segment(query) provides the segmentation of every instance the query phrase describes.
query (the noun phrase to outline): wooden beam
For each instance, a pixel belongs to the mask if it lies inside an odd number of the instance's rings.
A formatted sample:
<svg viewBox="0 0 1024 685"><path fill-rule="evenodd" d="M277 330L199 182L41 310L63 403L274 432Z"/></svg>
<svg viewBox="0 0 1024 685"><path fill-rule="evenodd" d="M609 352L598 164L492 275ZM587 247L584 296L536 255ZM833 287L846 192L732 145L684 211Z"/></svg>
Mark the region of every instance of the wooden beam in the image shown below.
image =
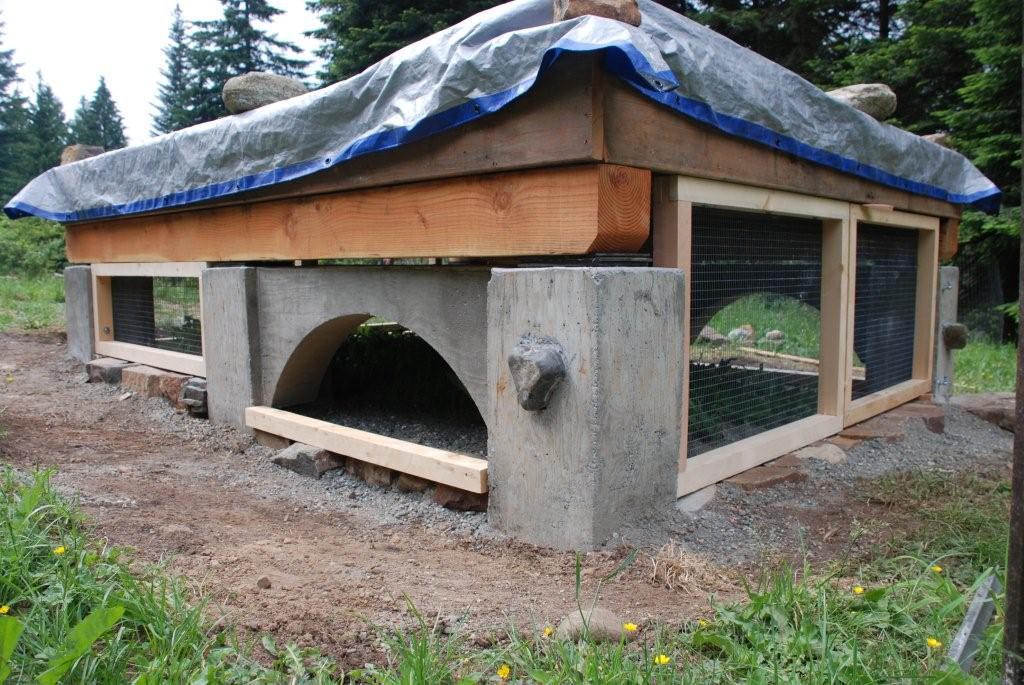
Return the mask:
<svg viewBox="0 0 1024 685"><path fill-rule="evenodd" d="M955 205L882 185L795 157L769 147L724 134L711 127L681 115L646 98L618 79L608 78L604 90L605 162L650 168L657 173L670 173L736 182L761 187L796 191L804 194L853 202L877 204L934 216L959 218L961 209Z"/></svg>
<svg viewBox="0 0 1024 685"><path fill-rule="evenodd" d="M487 460L481 459L342 426L277 409L257 406L247 408L245 414L247 427L314 446L342 455L475 493L487 493Z"/></svg>
<svg viewBox="0 0 1024 685"><path fill-rule="evenodd" d="M850 231L849 210L841 212L841 217L822 221L822 266L821 277L819 350L820 364L818 410L819 414L841 417L844 411L851 381L852 359L850 349L847 344L849 319L848 312L850 301L849 293L850 255L849 251Z"/></svg>
<svg viewBox="0 0 1024 685"><path fill-rule="evenodd" d="M97 354L147 365L157 368L205 378L206 374L206 365L203 357L141 345L110 340L98 340L95 345Z"/></svg>
<svg viewBox="0 0 1024 685"><path fill-rule="evenodd" d="M958 250L959 228L960 222L960 218L942 218L940 226L939 261L947 261L953 258L956 254Z"/></svg>
<svg viewBox="0 0 1024 685"><path fill-rule="evenodd" d="M505 256L637 251L649 236L651 176L647 170L611 165L593 164L460 178L261 203L71 225L67 229L67 253L71 262L148 262L283 260L330 258Z"/></svg>
<svg viewBox="0 0 1024 685"><path fill-rule="evenodd" d="M690 304L692 287L691 250L692 220L692 203L672 198L676 178L670 176L657 179L654 186L653 205L653 266L681 269L684 274L683 340L685 348L683 358L683 383L679 471L685 470L687 461L688 441L689 398L690 321L691 309Z"/></svg>
<svg viewBox="0 0 1024 685"><path fill-rule="evenodd" d="M200 278L202 269L206 266L206 262L174 262L152 263L129 262L127 263L95 263L91 265L92 273L97 276L108 277L135 276Z"/></svg>
<svg viewBox="0 0 1024 685"><path fill-rule="evenodd" d="M848 406L844 419L844 428L853 425L918 398L931 391L930 382L926 380L912 379L851 402Z"/></svg>

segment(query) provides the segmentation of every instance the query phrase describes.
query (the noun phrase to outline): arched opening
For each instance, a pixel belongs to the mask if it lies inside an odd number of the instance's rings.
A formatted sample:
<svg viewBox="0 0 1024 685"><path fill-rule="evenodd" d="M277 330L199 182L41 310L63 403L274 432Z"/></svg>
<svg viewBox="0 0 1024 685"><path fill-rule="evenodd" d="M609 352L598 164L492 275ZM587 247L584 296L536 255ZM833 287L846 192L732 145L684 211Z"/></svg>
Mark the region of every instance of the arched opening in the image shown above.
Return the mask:
<svg viewBox="0 0 1024 685"><path fill-rule="evenodd" d="M341 317L325 322L310 332L296 348L281 374L274 394L274 405L302 415L336 424L427 446L477 457L487 457L487 430L480 409L455 370L427 340L396 322L366 314Z"/></svg>

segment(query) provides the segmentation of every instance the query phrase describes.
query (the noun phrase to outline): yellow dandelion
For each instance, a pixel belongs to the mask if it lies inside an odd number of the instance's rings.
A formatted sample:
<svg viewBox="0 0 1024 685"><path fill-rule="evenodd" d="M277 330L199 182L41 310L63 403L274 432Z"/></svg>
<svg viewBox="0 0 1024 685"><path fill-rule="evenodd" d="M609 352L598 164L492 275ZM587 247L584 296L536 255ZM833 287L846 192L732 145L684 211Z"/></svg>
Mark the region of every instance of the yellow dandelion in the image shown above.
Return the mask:
<svg viewBox="0 0 1024 685"><path fill-rule="evenodd" d="M658 654L654 659L654 663L657 665L666 665L671 662L671 658L667 655L663 654Z"/></svg>
<svg viewBox="0 0 1024 685"><path fill-rule="evenodd" d="M865 592L865 588L859 585L852 587L852 592L857 595L863 594Z"/></svg>
<svg viewBox="0 0 1024 685"><path fill-rule="evenodd" d="M943 647L943 643L939 640L933 637L928 637L926 642L929 648L933 649L937 649Z"/></svg>
<svg viewBox="0 0 1024 685"><path fill-rule="evenodd" d="M7 605L3 605L1 606L0 607L0 615L5 615L9 613L11 608Z"/></svg>
<svg viewBox="0 0 1024 685"><path fill-rule="evenodd" d="M502 663L496 670L496 674L502 681L506 681L509 677L511 672L509 665Z"/></svg>
<svg viewBox="0 0 1024 685"><path fill-rule="evenodd" d="M703 619L699 619L698 622L698 626L701 628L707 628L710 624L707 620Z"/></svg>
<svg viewBox="0 0 1024 685"><path fill-rule="evenodd" d="M554 628L550 626L546 626L543 630L543 633L544 637L550 637L552 636L554 632Z"/></svg>
<svg viewBox="0 0 1024 685"><path fill-rule="evenodd" d="M67 551L65 546L57 546L53 551L54 555L60 556L66 553L66 551Z"/></svg>
<svg viewBox="0 0 1024 685"><path fill-rule="evenodd" d="M628 633L634 633L638 630L638 626L633 623L628 622L623 624L623 629Z"/></svg>
<svg viewBox="0 0 1024 685"><path fill-rule="evenodd" d="M943 571L943 567L939 565L931 565L930 570L937 574L941 574Z"/></svg>

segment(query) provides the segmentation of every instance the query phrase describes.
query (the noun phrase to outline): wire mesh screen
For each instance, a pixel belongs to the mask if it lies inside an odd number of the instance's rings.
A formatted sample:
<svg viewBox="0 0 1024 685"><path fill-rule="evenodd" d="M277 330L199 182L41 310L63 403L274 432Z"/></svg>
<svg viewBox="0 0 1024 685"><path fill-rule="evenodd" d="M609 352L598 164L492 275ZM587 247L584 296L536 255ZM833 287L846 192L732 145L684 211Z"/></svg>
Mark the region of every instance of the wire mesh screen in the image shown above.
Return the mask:
<svg viewBox="0 0 1024 685"><path fill-rule="evenodd" d="M858 399L913 378L913 367L917 282L918 231L859 223L857 229L854 316L854 348L852 398Z"/></svg>
<svg viewBox="0 0 1024 685"><path fill-rule="evenodd" d="M202 355L201 330L199 295L199 279L192 277L112 277L111 282L111 294L114 329L113 336L116 341L143 345L165 350L197 355Z"/></svg>
<svg viewBox="0 0 1024 685"><path fill-rule="evenodd" d="M688 455L693 456L818 413L822 247L822 222L815 220L694 206L692 228L691 337Z"/></svg>

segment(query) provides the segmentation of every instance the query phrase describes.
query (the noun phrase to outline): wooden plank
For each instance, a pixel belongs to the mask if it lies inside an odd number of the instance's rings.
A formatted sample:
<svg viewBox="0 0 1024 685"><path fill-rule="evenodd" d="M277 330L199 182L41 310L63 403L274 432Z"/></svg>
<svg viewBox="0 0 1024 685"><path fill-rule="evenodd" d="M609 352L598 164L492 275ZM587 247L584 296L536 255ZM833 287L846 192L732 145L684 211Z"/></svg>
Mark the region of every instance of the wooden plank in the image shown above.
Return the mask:
<svg viewBox="0 0 1024 685"><path fill-rule="evenodd" d="M958 250L959 228L960 222L959 218L942 218L940 227L939 260L944 262L952 259L956 254Z"/></svg>
<svg viewBox="0 0 1024 685"><path fill-rule="evenodd" d="M154 263L128 262L126 263L97 263L90 265L94 275L107 277L116 276L186 277L199 278L202 270L206 266L206 262L163 262Z"/></svg>
<svg viewBox="0 0 1024 685"><path fill-rule="evenodd" d="M691 264L692 203L670 199L676 181L674 177L657 178L654 189L653 212L653 265L657 267L678 268L684 272L684 296L683 339L685 347L683 358L683 385L679 471L685 470L687 461L689 405L689 362L690 336Z"/></svg>
<svg viewBox="0 0 1024 685"><path fill-rule="evenodd" d="M843 421L844 427L856 424L927 394L931 391L929 380L912 379L849 403Z"/></svg>
<svg viewBox="0 0 1024 685"><path fill-rule="evenodd" d="M913 378L931 381L933 368L936 305L938 270L938 226L933 230L919 230L914 346Z"/></svg>
<svg viewBox="0 0 1024 685"><path fill-rule="evenodd" d="M677 496L680 497L798 449L838 433L842 428L842 418L834 416L815 415L705 453L689 458L686 471L679 474L677 484Z"/></svg>
<svg viewBox="0 0 1024 685"><path fill-rule="evenodd" d="M96 349L97 354L139 363L157 368L206 378L206 364L203 357L165 350L147 346L110 340L97 340Z"/></svg>
<svg viewBox="0 0 1024 685"><path fill-rule="evenodd" d="M697 204L742 210L799 216L807 216L845 220L849 213L848 203L804 194L688 176L676 176L670 191L670 199L678 201L689 201Z"/></svg>
<svg viewBox="0 0 1024 685"><path fill-rule="evenodd" d="M789 190L819 197L862 203L872 203L934 216L956 218L960 217L960 208L952 204L885 186L789 155L762 145L724 134L710 127L683 116L642 96L627 84L608 78L604 92L604 114L606 162L650 168L657 173L676 174L737 182L759 187Z"/></svg>
<svg viewBox="0 0 1024 685"><path fill-rule="evenodd" d="M287 438L349 457L475 493L487 493L487 460L481 459L342 426L273 408L257 406L247 408L245 414L248 427Z"/></svg>
<svg viewBox="0 0 1024 685"><path fill-rule="evenodd" d="M818 411L821 415L842 416L851 381L850 376L852 368L850 348L847 344L848 336L846 328L849 324L847 311L850 301L848 284L850 269L849 256L850 225L848 208L844 208L841 218L823 221L819 351L820 365Z"/></svg>
<svg viewBox="0 0 1024 685"><path fill-rule="evenodd" d="M95 327L95 338L97 342L113 340L113 333L114 329L111 287L110 277L97 276L93 271L93 300Z"/></svg>
<svg viewBox="0 0 1024 685"><path fill-rule="evenodd" d="M649 171L620 166L591 164L452 179L253 204L73 225L67 228L67 253L71 262L241 261L334 258L499 256L631 252L640 248L649 235L651 175Z"/></svg>

